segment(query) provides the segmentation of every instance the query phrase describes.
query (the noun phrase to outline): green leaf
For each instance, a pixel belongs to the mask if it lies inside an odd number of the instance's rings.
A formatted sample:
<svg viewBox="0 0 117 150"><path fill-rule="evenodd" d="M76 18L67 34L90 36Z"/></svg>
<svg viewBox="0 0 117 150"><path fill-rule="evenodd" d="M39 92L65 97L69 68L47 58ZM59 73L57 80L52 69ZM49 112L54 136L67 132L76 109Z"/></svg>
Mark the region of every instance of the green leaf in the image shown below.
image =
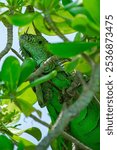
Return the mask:
<svg viewBox="0 0 117 150"><path fill-rule="evenodd" d="M6 5L4 3L0 2L0 8L6 7Z"/></svg>
<svg viewBox="0 0 117 150"><path fill-rule="evenodd" d="M32 105L37 101L37 99L36 95L32 89L33 88L29 88L25 90L22 94L18 96L16 101L15 102L16 104L26 116L29 116L30 115L33 110L34 112L34 109ZM28 82L23 82L25 83L21 84L20 88L19 86L17 91L18 92L23 89L29 85L31 84Z"/></svg>
<svg viewBox="0 0 117 150"><path fill-rule="evenodd" d="M92 131L96 127L99 120L100 113L99 112L99 108L98 104L95 104L98 102L93 102L96 100L93 100L89 105L87 108L87 115L81 122L77 122L77 127L82 134L83 135L85 135ZM78 120L77 119L76 117L74 121L73 119L73 122ZM82 127L81 125L82 123ZM80 115L79 116L80 118ZM78 119L79 121L79 118Z"/></svg>
<svg viewBox="0 0 117 150"><path fill-rule="evenodd" d="M6 58L2 66L1 74L1 78L5 83L7 87L10 91L15 91L17 87L19 79L20 73L20 64L18 60L18 59L13 56L10 56Z"/></svg>
<svg viewBox="0 0 117 150"><path fill-rule="evenodd" d="M19 142L17 146L18 147L17 150L24 150L24 144L21 142Z"/></svg>
<svg viewBox="0 0 117 150"><path fill-rule="evenodd" d="M25 99L26 101L32 105L36 102L37 98L33 90L31 89L33 88L29 88L25 90L22 94L17 97L17 98L21 99ZM19 88L18 86L17 93L22 90L26 87L30 85L30 83L28 82L24 82L24 83L20 85L20 86Z"/></svg>
<svg viewBox="0 0 117 150"><path fill-rule="evenodd" d="M42 135L42 134L39 128L34 127L30 128L23 130L25 129L22 130L17 128L11 127L7 129L12 133L14 134L12 135L16 135L19 136L23 134L24 133L26 133L30 135L38 141L41 139ZM27 109L28 109L28 108L27 107Z"/></svg>
<svg viewBox="0 0 117 150"><path fill-rule="evenodd" d="M18 126L14 127L8 127L8 130L15 135L19 135L18 136L24 133L25 131L26 130L22 130L18 128L15 128Z"/></svg>
<svg viewBox="0 0 117 150"><path fill-rule="evenodd" d="M14 0L6 0L9 5L12 5L12 1Z"/></svg>
<svg viewBox="0 0 117 150"><path fill-rule="evenodd" d="M85 117L80 120L81 116L82 118L81 112L78 117L74 118L70 123L70 125L72 129L72 131L71 131L73 136L81 141L92 148L92 149L99 150L99 146L98 148L94 148L95 146L96 145L91 143L95 143L99 144L100 137L99 136L100 131L99 127L100 127L99 119L100 115L99 110L100 112L99 108L99 104L94 98L85 110L86 109L87 109L87 113ZM79 130L79 132L76 131Z"/></svg>
<svg viewBox="0 0 117 150"><path fill-rule="evenodd" d="M2 109L1 114L1 118L0 119L1 119L3 123L8 125L9 124L14 124L20 120L21 111L19 109L14 103L13 101L12 103L10 99L3 99L1 102L0 106Z"/></svg>
<svg viewBox="0 0 117 150"><path fill-rule="evenodd" d="M43 0L41 3L44 9L46 10L47 9L51 11L51 9L55 8L58 4L59 0Z"/></svg>
<svg viewBox="0 0 117 150"><path fill-rule="evenodd" d="M72 0L62 0L62 4L65 5L66 5L72 2Z"/></svg>
<svg viewBox="0 0 117 150"><path fill-rule="evenodd" d="M12 0L12 5L15 6L19 5L24 1L22 0Z"/></svg>
<svg viewBox="0 0 117 150"><path fill-rule="evenodd" d="M72 19L73 19L73 17L68 11L62 10L58 10L55 15L54 13L50 15L52 16L51 17L52 19L55 23L57 27L63 34L69 34L74 32L76 31L72 28L70 26L66 21L66 20L61 17L62 16ZM34 23L36 28L42 33L43 33L47 35L56 35L54 31L49 27L47 23L46 24L43 16L40 12L37 17L33 20ZM19 34L21 35L25 33L28 27L28 30L29 28L28 33L35 34L34 28L33 27L31 23L27 25L19 28Z"/></svg>
<svg viewBox="0 0 117 150"><path fill-rule="evenodd" d="M73 18L71 14L69 12L62 10L61 11L57 11L56 14L58 15L52 14L51 17L52 19L55 23L57 27L63 34L69 34L75 32L75 30L70 27L66 21L66 20L59 16L63 16L64 14L64 16L69 18ZM40 15L36 17L34 21L34 23L37 29L41 32L47 35L56 35L51 28L48 28L50 27L46 24L45 24L43 16L40 14L38 14Z"/></svg>
<svg viewBox="0 0 117 150"><path fill-rule="evenodd" d="M80 7L80 6L74 4L73 7L68 8L70 7L67 8L66 6L66 10L67 10L74 16L79 15L77 14L82 14L87 16L90 20L93 20L90 14L84 7Z"/></svg>
<svg viewBox="0 0 117 150"><path fill-rule="evenodd" d="M69 73L73 72L73 71L76 67L78 64L79 60L78 59L80 58L77 58L73 59L70 63L69 61L66 65L65 63L65 71Z"/></svg>
<svg viewBox="0 0 117 150"><path fill-rule="evenodd" d="M0 70L0 83L2 81L1 72Z"/></svg>
<svg viewBox="0 0 117 150"><path fill-rule="evenodd" d="M30 103L23 99L17 99L15 103L20 109L22 112L23 113L27 116L29 116L34 110L34 109Z"/></svg>
<svg viewBox="0 0 117 150"><path fill-rule="evenodd" d="M20 37L21 35L26 33L27 29L28 31L28 33L33 34L35 34L34 28L32 24L32 23L29 24L22 27L19 27L19 29L18 33ZM37 28L37 27L36 26L36 28Z"/></svg>
<svg viewBox="0 0 117 150"><path fill-rule="evenodd" d="M44 8L50 10L51 12L51 9L56 8L56 7L59 3L59 0L44 0L42 1L43 3Z"/></svg>
<svg viewBox="0 0 117 150"><path fill-rule="evenodd" d="M18 7L22 6L24 2L23 0L7 0L7 2L10 8L14 9L14 10Z"/></svg>
<svg viewBox="0 0 117 150"><path fill-rule="evenodd" d="M28 129L25 131L25 132L31 135L39 141L41 139L42 135L42 134L39 128L33 127Z"/></svg>
<svg viewBox="0 0 117 150"><path fill-rule="evenodd" d="M83 0L83 4L84 6L90 14L97 24L98 25L100 25L100 0L90 0L90 3L89 0Z"/></svg>
<svg viewBox="0 0 117 150"><path fill-rule="evenodd" d="M66 141L60 136L56 138L53 138L55 139L51 142L51 146L52 150L62 150L63 148L63 144L65 148L66 147L68 146L66 144L68 143L63 143ZM69 149L70 150L70 146Z"/></svg>
<svg viewBox="0 0 117 150"><path fill-rule="evenodd" d="M75 16L74 19L71 20L71 25L74 29L83 33L87 35L94 36L99 36L100 32L100 28L93 22L90 20L89 20L87 16L82 14L79 14Z"/></svg>
<svg viewBox="0 0 117 150"><path fill-rule="evenodd" d="M98 44L96 43L88 42L90 43L83 42L68 42L66 43L62 43L48 44L48 50L52 53L58 56L63 57L65 58L74 56L83 52L92 48Z"/></svg>
<svg viewBox="0 0 117 150"><path fill-rule="evenodd" d="M10 16L5 15L6 19L12 24L18 26L23 26L32 22L38 15L38 13L37 12L31 13L19 14L15 15L17 14Z"/></svg>
<svg viewBox="0 0 117 150"><path fill-rule="evenodd" d="M78 7L78 3L77 2L74 2L70 3L64 6L65 11L66 10L70 10L71 8Z"/></svg>
<svg viewBox="0 0 117 150"><path fill-rule="evenodd" d="M23 138L16 135L13 135L11 138L18 143L22 143L23 144L25 148L23 149L28 150L35 150L35 146L37 146L30 141L28 141L28 140Z"/></svg>
<svg viewBox="0 0 117 150"><path fill-rule="evenodd" d="M81 58L83 57L79 58L79 61L77 66L76 69L77 70L85 74L88 73L92 72L91 71L91 67L89 63L83 58Z"/></svg>
<svg viewBox="0 0 117 150"><path fill-rule="evenodd" d="M86 15L88 13L85 8L76 6L77 7L73 7L67 10L71 13L71 14L75 16L75 15L79 14L83 14Z"/></svg>
<svg viewBox="0 0 117 150"><path fill-rule="evenodd" d="M81 42L83 38L83 34L81 32L77 32L77 33L74 38L74 41Z"/></svg>
<svg viewBox="0 0 117 150"><path fill-rule="evenodd" d="M88 19L86 15L84 15L78 14L80 15L76 15L72 21L72 25L71 23L72 27L75 27L73 28L78 29L78 31L85 32L83 31L87 29L84 29L87 27L88 23Z"/></svg>
<svg viewBox="0 0 117 150"><path fill-rule="evenodd" d="M43 7L45 8L43 9L47 9L48 8L49 9L51 2L52 1L54 0L44 0L41 2Z"/></svg>
<svg viewBox="0 0 117 150"><path fill-rule="evenodd" d="M19 84L17 85L19 85L26 80L29 76L34 70L36 65L36 62L31 58L27 58L27 60L26 58L21 66L21 72L19 80Z"/></svg>
<svg viewBox="0 0 117 150"><path fill-rule="evenodd" d="M42 134L39 128L34 127L30 128L23 130L25 129L21 130L16 128L11 127L9 128L8 128L10 132L14 134L15 135L19 136L23 134L24 133L26 133L32 136L37 140L39 141L41 139L42 135ZM28 109L28 108L27 107L27 109Z"/></svg>
<svg viewBox="0 0 117 150"><path fill-rule="evenodd" d="M87 112L87 108L84 109L84 110L80 112L79 116L74 119L73 122L77 124L81 124L79 123L84 120L87 116L88 110ZM72 126L72 123L71 124Z"/></svg>
<svg viewBox="0 0 117 150"><path fill-rule="evenodd" d="M13 150L13 146L14 148L12 141L5 136L4 135L0 135L0 150Z"/></svg>

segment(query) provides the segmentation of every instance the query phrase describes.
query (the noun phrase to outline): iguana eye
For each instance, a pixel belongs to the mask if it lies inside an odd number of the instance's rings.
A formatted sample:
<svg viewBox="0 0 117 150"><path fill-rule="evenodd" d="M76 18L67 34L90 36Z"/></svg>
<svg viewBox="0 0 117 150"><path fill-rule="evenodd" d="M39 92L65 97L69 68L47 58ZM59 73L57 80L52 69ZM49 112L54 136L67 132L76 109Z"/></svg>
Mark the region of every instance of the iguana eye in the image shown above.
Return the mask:
<svg viewBox="0 0 117 150"><path fill-rule="evenodd" d="M38 41L39 44L42 44L42 41Z"/></svg>

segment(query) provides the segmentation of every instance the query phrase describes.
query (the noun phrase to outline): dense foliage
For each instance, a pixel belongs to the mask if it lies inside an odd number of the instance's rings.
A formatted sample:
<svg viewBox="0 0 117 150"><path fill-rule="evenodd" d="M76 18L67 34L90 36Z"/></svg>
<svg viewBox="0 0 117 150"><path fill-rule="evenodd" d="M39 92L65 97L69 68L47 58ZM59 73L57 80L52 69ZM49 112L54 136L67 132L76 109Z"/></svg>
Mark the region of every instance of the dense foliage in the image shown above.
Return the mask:
<svg viewBox="0 0 117 150"><path fill-rule="evenodd" d="M40 142L42 134L39 128L34 127L24 130L20 130L17 123L20 119L22 112L26 117L31 115L35 111L38 115L40 119L41 115L41 111L35 109L33 105L37 102L37 96L32 88L47 81L55 77L57 73L55 70L30 82L30 78L35 71L36 66L35 61L31 58L23 59L22 55L18 54L18 52L12 48L12 35L9 36L9 32L11 32L13 26L18 26L19 30L19 36L23 34L28 31L28 33L33 34L42 33L51 37L55 35L59 36L64 42L58 43L48 43L47 48L49 52L62 58L71 58L73 61L65 63L64 69L68 74L76 70L86 75L90 79L93 68L93 66L99 64L99 51L100 29L100 4L99 0L90 0L90 4L88 0L86 0L73 2L72 0L6 0L4 3L0 1L0 7L1 11L0 16L0 20L4 25L7 29L8 33L8 40L6 46L4 50L0 50L0 60L11 50L16 54L16 57L12 56L7 57L3 63L1 67L0 74L0 150L13 150L15 145L17 148L17 150L31 150L35 149L36 145L29 140L21 137L22 133L26 133L31 135ZM75 37L73 41L69 41L67 38L67 34L71 34L75 32ZM54 150L57 150L56 142L54 142ZM96 92L97 99L99 99L99 92ZM20 63L19 58L22 62Z"/></svg>

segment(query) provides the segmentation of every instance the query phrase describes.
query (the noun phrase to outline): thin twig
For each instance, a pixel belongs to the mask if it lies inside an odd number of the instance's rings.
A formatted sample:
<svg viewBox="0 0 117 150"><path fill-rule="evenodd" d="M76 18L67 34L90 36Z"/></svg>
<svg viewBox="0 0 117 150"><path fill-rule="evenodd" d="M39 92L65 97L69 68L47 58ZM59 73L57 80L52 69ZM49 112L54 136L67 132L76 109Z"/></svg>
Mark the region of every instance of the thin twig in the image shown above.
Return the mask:
<svg viewBox="0 0 117 150"><path fill-rule="evenodd" d="M0 59L5 55L8 53L12 46L13 40L13 26L8 23L7 24L6 28L7 26L7 42L6 46L2 51L0 54Z"/></svg>
<svg viewBox="0 0 117 150"><path fill-rule="evenodd" d="M36 115L31 114L30 117L37 122L41 124L50 129L51 129L52 126L44 121L43 121L35 116Z"/></svg>
<svg viewBox="0 0 117 150"><path fill-rule="evenodd" d="M84 108L86 108L91 101L95 93L96 92L98 91L99 81L99 65L98 65L94 67L92 73L91 79L86 89L85 87L82 93L78 99L73 104L63 111L61 112L56 122L46 137L37 145L36 150L46 150L52 141L53 140L57 137L62 133L64 129L72 119L78 115Z"/></svg>
<svg viewBox="0 0 117 150"><path fill-rule="evenodd" d="M11 51L21 60L24 61L20 54L15 50L12 48L11 47Z"/></svg>

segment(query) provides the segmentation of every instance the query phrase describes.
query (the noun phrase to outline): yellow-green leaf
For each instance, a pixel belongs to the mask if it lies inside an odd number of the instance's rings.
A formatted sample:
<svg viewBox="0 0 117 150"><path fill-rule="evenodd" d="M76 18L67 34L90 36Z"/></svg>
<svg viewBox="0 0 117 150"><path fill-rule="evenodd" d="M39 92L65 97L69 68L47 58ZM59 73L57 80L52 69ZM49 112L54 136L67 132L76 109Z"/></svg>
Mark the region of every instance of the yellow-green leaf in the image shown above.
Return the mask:
<svg viewBox="0 0 117 150"><path fill-rule="evenodd" d="M36 95L32 89L33 88L29 88L25 90L22 94L18 96L16 101L15 102L16 104L26 116L29 116L30 115L32 111L34 111L33 105L37 100L37 99ZM17 92L23 89L29 85L31 83L27 82L23 82L25 83L21 84L21 86L19 87Z"/></svg>
<svg viewBox="0 0 117 150"><path fill-rule="evenodd" d="M15 141L19 143L22 143L24 145L25 149L26 150L35 150L36 145L34 144L30 141L28 141L28 140L23 138L16 135L13 135L11 138Z"/></svg>
<svg viewBox="0 0 117 150"><path fill-rule="evenodd" d="M28 102L24 99L17 99L15 102L15 104L19 107L22 112L23 113L27 116L29 116L34 110L33 106Z"/></svg>
<svg viewBox="0 0 117 150"><path fill-rule="evenodd" d="M24 92L16 98L20 99L23 99L32 105L36 102L37 98L35 93L34 92L32 88L28 88L28 89L24 91L26 92ZM23 85L22 83L20 87L18 87L18 91L16 92L20 91L26 87L31 83L28 82L24 82Z"/></svg>

